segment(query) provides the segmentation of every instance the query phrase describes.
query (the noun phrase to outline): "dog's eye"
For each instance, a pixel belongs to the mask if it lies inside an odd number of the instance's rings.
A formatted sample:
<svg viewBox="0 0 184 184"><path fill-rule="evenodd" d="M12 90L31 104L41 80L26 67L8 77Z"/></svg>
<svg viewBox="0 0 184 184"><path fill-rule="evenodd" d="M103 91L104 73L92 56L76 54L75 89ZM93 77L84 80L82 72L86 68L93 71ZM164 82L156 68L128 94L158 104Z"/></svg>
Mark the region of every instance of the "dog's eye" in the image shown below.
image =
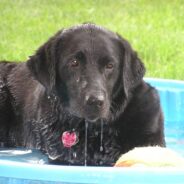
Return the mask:
<svg viewBox="0 0 184 184"><path fill-rule="evenodd" d="M73 67L78 67L79 66L79 62L77 60L73 60L70 62L70 66Z"/></svg>
<svg viewBox="0 0 184 184"><path fill-rule="evenodd" d="M106 66L106 69L111 69L115 66L111 63L108 63Z"/></svg>

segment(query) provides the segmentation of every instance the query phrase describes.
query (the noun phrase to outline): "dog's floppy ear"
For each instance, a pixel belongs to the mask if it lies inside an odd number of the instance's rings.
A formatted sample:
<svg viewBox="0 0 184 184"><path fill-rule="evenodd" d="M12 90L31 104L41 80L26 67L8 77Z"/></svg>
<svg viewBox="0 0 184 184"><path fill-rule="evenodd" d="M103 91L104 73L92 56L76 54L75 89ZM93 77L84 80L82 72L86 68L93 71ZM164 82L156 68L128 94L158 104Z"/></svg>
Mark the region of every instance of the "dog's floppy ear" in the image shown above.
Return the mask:
<svg viewBox="0 0 184 184"><path fill-rule="evenodd" d="M128 97L128 95L129 91L138 85L142 80L145 73L145 69L144 65L138 57L135 51L133 51L133 50L128 42L129 41L127 41L118 35L119 39L120 46L121 50L120 49L122 61L122 70L124 90L126 97Z"/></svg>
<svg viewBox="0 0 184 184"><path fill-rule="evenodd" d="M31 56L27 63L27 65L29 69L33 75L35 79L39 81L46 89L48 93L52 91L54 89L56 80L56 57L58 38L58 34L61 34L61 31L51 38L43 45L38 49L35 55Z"/></svg>

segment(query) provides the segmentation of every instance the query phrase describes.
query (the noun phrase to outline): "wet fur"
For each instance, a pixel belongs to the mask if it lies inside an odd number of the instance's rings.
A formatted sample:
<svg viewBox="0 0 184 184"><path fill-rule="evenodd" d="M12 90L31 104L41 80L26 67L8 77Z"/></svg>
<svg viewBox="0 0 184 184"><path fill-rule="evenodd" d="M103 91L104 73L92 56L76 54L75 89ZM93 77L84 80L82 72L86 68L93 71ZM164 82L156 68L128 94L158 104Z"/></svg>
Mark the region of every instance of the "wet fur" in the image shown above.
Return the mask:
<svg viewBox="0 0 184 184"><path fill-rule="evenodd" d="M88 122L88 144L87 165L113 165L120 155L135 147L155 145L165 146L163 127L163 117L160 105L159 97L156 90L148 84L144 82L143 78L145 71L144 66L131 47L129 43L118 35L92 24L86 24L59 32L51 38L42 46L38 50L28 61L23 63L5 62L0 62L0 138L1 146L8 147L18 147L18 146L39 149L49 155L51 163L63 164L84 165L85 151L85 118L75 114L71 111L65 108L65 102L67 99L67 91L63 81L58 75L58 68L61 61L59 59L60 51L66 50L66 46L70 46L70 40L68 34L72 35L77 33L84 34L85 30L92 33L94 37L102 32L108 39L112 37L118 63L117 74L109 85L113 85L112 89L105 89L106 91L111 90L109 101L110 105L108 113L104 112L107 116L102 118L104 122L102 132L100 120L92 123ZM60 139L63 132L72 129L76 131L79 137L79 142L70 149L64 147ZM102 134L103 151L100 151L101 139ZM104 48L109 46L104 44Z"/></svg>

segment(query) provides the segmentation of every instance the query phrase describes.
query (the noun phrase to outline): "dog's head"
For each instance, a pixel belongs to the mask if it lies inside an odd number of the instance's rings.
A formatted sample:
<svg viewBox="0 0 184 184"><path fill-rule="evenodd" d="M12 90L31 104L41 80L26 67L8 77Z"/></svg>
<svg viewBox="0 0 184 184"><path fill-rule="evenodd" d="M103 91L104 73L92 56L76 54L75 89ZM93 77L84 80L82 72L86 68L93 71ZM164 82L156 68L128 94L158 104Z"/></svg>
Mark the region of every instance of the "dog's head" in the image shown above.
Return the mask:
<svg viewBox="0 0 184 184"><path fill-rule="evenodd" d="M45 88L48 94L55 91L60 99L63 107L69 111L72 114L79 117L84 118L90 121L95 121L101 118L108 119L111 113L112 104L117 97L127 99L131 90L140 83L144 74L144 66L138 58L136 54L132 49L128 42L116 34L93 24L84 24L82 25L73 27L59 32L40 48L34 56L32 56L28 62L28 66L35 77Z"/></svg>

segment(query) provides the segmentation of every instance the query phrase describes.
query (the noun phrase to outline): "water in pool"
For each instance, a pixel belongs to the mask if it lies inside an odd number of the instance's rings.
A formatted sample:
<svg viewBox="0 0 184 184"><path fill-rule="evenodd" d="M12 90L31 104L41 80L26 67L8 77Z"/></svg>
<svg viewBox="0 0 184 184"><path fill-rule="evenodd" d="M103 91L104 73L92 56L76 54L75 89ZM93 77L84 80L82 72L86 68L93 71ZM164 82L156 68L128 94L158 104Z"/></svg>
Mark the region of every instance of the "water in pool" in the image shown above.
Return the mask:
<svg viewBox="0 0 184 184"><path fill-rule="evenodd" d="M0 151L0 159L7 160L15 161L26 162L36 164L44 164L48 163L48 161L47 156L41 153L40 151L36 150L25 149L21 148L11 149L7 149L1 148ZM171 125L168 129L167 126L165 130L166 134L166 141L167 147L172 149L184 156L184 129L180 127L171 127ZM183 124L184 126L184 123Z"/></svg>
<svg viewBox="0 0 184 184"><path fill-rule="evenodd" d="M5 160L14 161L25 162L35 164L44 164L48 163L48 161L47 156L41 153L40 151L36 150L27 149L23 148L5 149L1 148L0 151L0 159Z"/></svg>

